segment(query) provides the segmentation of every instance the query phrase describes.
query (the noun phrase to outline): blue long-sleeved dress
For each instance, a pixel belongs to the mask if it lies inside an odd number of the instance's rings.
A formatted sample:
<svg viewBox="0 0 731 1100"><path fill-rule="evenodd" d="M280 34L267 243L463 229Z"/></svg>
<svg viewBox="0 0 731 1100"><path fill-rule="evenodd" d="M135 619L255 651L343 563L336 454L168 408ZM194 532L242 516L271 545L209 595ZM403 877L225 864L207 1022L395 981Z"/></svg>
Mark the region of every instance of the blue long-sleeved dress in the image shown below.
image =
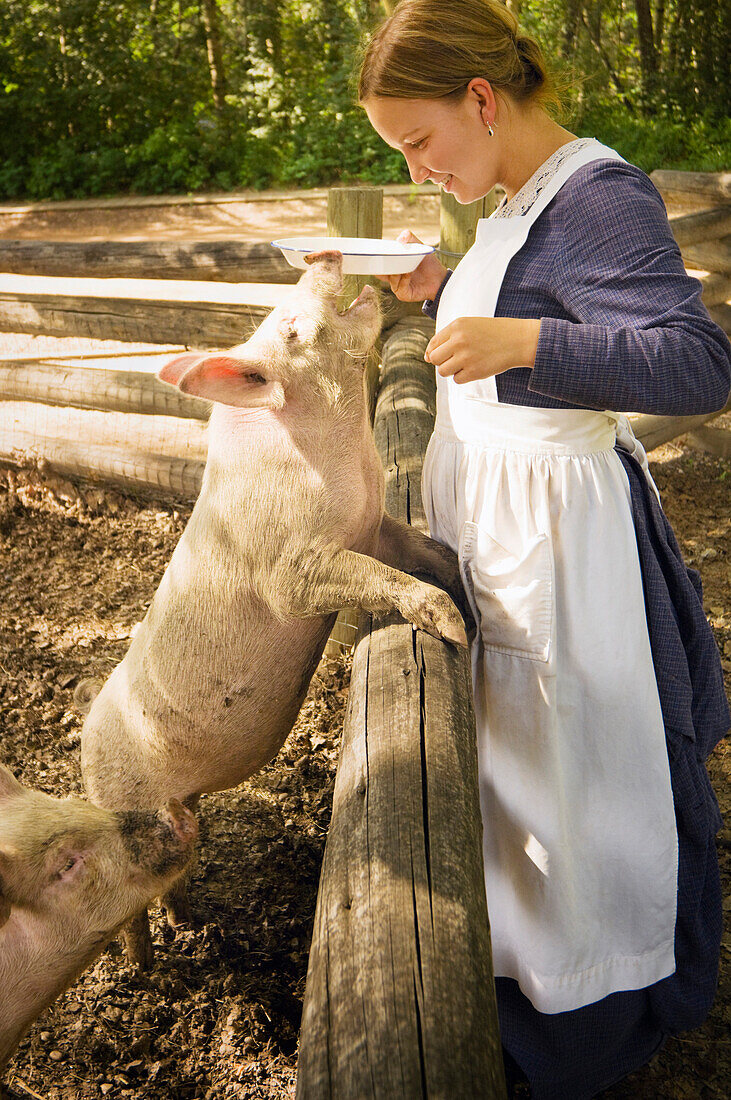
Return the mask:
<svg viewBox="0 0 731 1100"><path fill-rule="evenodd" d="M686 273L659 194L644 172L622 161L595 161L577 170L534 224L526 243L509 264L497 303L496 315L542 319L534 368L508 370L495 378L500 402L531 407L608 409L686 416L723 408L731 387L731 344L701 303L701 285ZM703 610L699 574L685 566L672 529L635 458L617 448L628 478L644 588L647 624L665 727L679 842L678 899L675 939L676 972L645 990L617 993L583 1009L552 1015L538 1013L511 978L496 979L503 1046L529 1077L535 1098L589 1098L644 1063L668 1035L697 1026L705 1019L715 994L721 930L721 890L714 838L721 820L705 766L708 755L731 724L718 651ZM435 315L438 298L424 312Z"/></svg>

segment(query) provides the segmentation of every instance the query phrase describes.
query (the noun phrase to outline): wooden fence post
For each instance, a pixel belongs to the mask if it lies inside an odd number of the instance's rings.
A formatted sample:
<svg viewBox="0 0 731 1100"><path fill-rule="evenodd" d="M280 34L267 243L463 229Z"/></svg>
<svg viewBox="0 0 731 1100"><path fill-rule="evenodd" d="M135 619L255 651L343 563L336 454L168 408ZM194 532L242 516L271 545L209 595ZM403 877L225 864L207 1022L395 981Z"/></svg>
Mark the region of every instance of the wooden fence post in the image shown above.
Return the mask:
<svg viewBox="0 0 731 1100"><path fill-rule="evenodd" d="M328 236L381 238L383 233L383 189L374 187L345 187L329 189L328 194L327 224ZM354 645L358 627L358 613L354 611L342 611L338 616L326 648L328 654L335 655L344 649L349 650ZM339 306L344 309L357 296L368 282L380 287L379 281L375 278L347 275L344 279ZM366 377L372 413L377 385L380 356L378 350L370 352L366 365Z"/></svg>
<svg viewBox="0 0 731 1100"><path fill-rule="evenodd" d="M297 1100L505 1100L505 1086L493 981L482 855L482 835L469 658L467 652L418 632L396 615L364 617L355 654L332 817L320 881L300 1039ZM424 450L433 426L435 401L433 373L423 365L423 352L433 327L424 319L397 323L384 345L382 375L375 420L376 443L386 472L388 513L425 528L419 484Z"/></svg>
<svg viewBox="0 0 731 1100"><path fill-rule="evenodd" d="M441 262L450 268L454 268L464 254L473 245L478 220L489 216L497 205L494 190L483 198L467 205L460 205L453 196L442 191L440 207L440 243L438 253Z"/></svg>

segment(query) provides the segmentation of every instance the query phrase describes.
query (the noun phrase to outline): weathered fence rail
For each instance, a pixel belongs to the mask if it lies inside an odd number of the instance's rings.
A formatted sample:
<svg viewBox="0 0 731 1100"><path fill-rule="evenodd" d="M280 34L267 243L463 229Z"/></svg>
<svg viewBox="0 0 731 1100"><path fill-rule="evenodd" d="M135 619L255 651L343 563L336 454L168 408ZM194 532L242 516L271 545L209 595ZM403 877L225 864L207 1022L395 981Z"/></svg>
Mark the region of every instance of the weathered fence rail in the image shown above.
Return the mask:
<svg viewBox="0 0 731 1100"><path fill-rule="evenodd" d="M205 347L213 346L224 347L241 342L264 318L286 290L267 284L239 284L227 291L218 285L190 283L184 294L178 284L155 280L148 288L133 280L56 279L36 276L4 275L0 281L0 331L58 336L79 336L101 340L116 340L133 343L171 343Z"/></svg>
<svg viewBox="0 0 731 1100"><path fill-rule="evenodd" d="M695 172L659 169L652 172L650 178L661 193L667 197L682 196L693 199L708 205L714 205L716 201L731 202L731 172L727 171L715 173Z"/></svg>
<svg viewBox="0 0 731 1100"><path fill-rule="evenodd" d="M156 279L288 284L297 282L300 273L289 265L279 250L264 242L229 240L203 241L56 241L0 240L0 271L9 273L61 277Z"/></svg>
<svg viewBox="0 0 731 1100"><path fill-rule="evenodd" d="M468 654L416 631L397 616L364 617L354 655L349 701L314 926L300 1041L297 1094L299 1100L435 1097L502 1098L505 1090L495 1002L482 859L482 830L478 796L476 746ZM422 367L429 329L406 321L384 343L382 376L375 417L376 441L387 476L386 511L425 530L420 490L421 464L434 419L434 380Z"/></svg>
<svg viewBox="0 0 731 1100"><path fill-rule="evenodd" d="M0 360L0 401L24 401L82 409L135 414L155 414L186 419L207 420L211 409L210 402L183 394L179 390L159 381L153 373L137 370L111 369L91 369L87 366L20 360Z"/></svg>
<svg viewBox="0 0 731 1100"><path fill-rule="evenodd" d="M288 290L288 284L253 282L269 270L279 278L296 279L298 274L270 246L243 242L167 242L57 243L0 241L0 255L19 268L68 271L84 258L108 276L97 280L20 274L5 275L0 290L0 330L63 336L71 335L205 347L224 347L243 340ZM206 417L206 404L182 397L144 372L85 371L83 366L8 363L0 364L0 399L71 405L89 410L153 412L184 417ZM653 173L659 187L684 185L715 203L713 208L674 219L671 225L688 265L695 264L704 287L704 299L714 319L727 331L731 331L731 256L729 184L731 174ZM376 189L335 189L330 195L328 221L331 233L380 236L382 193ZM448 195L442 196L440 251L452 266L470 242L476 218L490 213L491 198L473 208L461 207ZM650 447L706 422L709 418L634 418L636 434ZM165 273L199 277L197 282L130 281L110 272L138 273L164 261L169 265ZM402 316L419 311L386 295L386 326L391 326ZM134 470L144 471L144 455L159 454L150 421L150 438ZM213 285L213 277L225 280L234 272L250 276L246 283ZM350 280L347 292L355 294L363 281ZM377 361L370 368L375 393ZM42 453L46 444L39 438L34 449ZM159 488L159 476L155 468L152 485Z"/></svg>

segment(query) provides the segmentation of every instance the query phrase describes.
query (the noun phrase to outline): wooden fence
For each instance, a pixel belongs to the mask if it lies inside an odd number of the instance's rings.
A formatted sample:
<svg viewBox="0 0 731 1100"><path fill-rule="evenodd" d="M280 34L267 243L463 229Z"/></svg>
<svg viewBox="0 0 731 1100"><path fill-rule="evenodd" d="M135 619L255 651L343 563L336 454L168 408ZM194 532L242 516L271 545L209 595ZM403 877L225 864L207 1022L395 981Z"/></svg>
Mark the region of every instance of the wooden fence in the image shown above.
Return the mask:
<svg viewBox="0 0 731 1100"><path fill-rule="evenodd" d="M483 878L475 738L467 657L391 617L365 617L358 628L349 707L316 914L301 1035L297 1097L447 1096L501 1098L504 1094ZM272 250L235 241L213 245L53 246L0 242L0 268L12 269L0 287L0 330L218 347L240 341L287 289L267 280L294 277ZM61 471L195 496L203 466L204 402L184 399L143 370L126 370L110 359L95 366L51 360L0 363L0 406L14 430L0 429L0 459L19 462L34 454ZM390 301L380 350L383 366L372 360L376 439L387 475L387 510L424 527L420 490L421 462L434 417L433 379L423 365L423 350L432 328L416 308ZM717 180L721 192L702 192L710 209L691 213L672 224L686 263L701 275L706 303L729 332L729 199L725 175ZM330 201L329 229L340 235L380 235L380 198L373 189L338 189ZM477 218L490 211L489 199L465 208L443 196L440 252L452 266L472 241ZM710 432L703 417L634 417L633 428L648 449L690 430ZM149 272L193 280L187 293L157 280L146 297L124 279ZM105 281L94 286L66 274L81 261ZM72 438L64 438L58 410L72 406L75 419ZM228 289L210 280L234 276L246 281ZM118 435L126 422L133 429L126 440ZM693 187L692 173L681 182Z"/></svg>
<svg viewBox="0 0 731 1100"><path fill-rule="evenodd" d="M297 1097L301 1100L374 1100L421 1097L502 1099L505 1089L494 992L482 856L482 829L478 795L476 745L468 654L416 631L395 616L364 616L354 654L349 701L314 926L300 1040ZM376 442L387 474L386 510L424 530L425 521L420 492L421 464L435 415L434 377L422 367L430 326L417 322L398 325L383 345L383 370L375 418Z"/></svg>

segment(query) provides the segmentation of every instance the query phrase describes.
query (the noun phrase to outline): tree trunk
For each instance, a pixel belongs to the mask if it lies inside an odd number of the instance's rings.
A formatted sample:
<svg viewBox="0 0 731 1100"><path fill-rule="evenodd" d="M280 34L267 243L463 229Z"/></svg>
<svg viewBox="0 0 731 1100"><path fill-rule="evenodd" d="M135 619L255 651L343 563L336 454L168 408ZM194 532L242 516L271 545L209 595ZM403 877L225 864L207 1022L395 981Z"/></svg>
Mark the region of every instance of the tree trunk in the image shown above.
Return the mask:
<svg viewBox="0 0 731 1100"><path fill-rule="evenodd" d="M654 22L654 37L655 45L658 56L658 61L659 67L662 67L663 44L664 36L665 14L665 0L656 0Z"/></svg>
<svg viewBox="0 0 731 1100"><path fill-rule="evenodd" d="M614 67L608 54L601 42L598 35L589 23L585 9L582 7L580 13L581 20L587 32L592 46L597 53L608 72L610 78L620 96L622 102L631 114L635 113L631 101L626 97L624 83Z"/></svg>
<svg viewBox="0 0 731 1100"><path fill-rule="evenodd" d="M666 91L670 91L673 101L683 108L696 108L695 82L690 77L693 69L692 46L692 29L690 25L690 12L685 0L677 0L674 15L669 32L669 49L666 82Z"/></svg>
<svg viewBox="0 0 731 1100"><path fill-rule="evenodd" d="M635 0L637 19L641 72L641 94L643 109L647 113L656 93L658 65L653 33L652 14L650 6L650 0Z"/></svg>
<svg viewBox="0 0 731 1100"><path fill-rule="evenodd" d="M202 0L201 14L206 35L208 62L214 103L216 111L220 114L224 113L226 87L222 48L216 0Z"/></svg>
<svg viewBox="0 0 731 1100"><path fill-rule="evenodd" d="M566 0L566 20L561 43L560 51L563 58L568 59L572 57L575 49L577 33L581 18L581 0Z"/></svg>

